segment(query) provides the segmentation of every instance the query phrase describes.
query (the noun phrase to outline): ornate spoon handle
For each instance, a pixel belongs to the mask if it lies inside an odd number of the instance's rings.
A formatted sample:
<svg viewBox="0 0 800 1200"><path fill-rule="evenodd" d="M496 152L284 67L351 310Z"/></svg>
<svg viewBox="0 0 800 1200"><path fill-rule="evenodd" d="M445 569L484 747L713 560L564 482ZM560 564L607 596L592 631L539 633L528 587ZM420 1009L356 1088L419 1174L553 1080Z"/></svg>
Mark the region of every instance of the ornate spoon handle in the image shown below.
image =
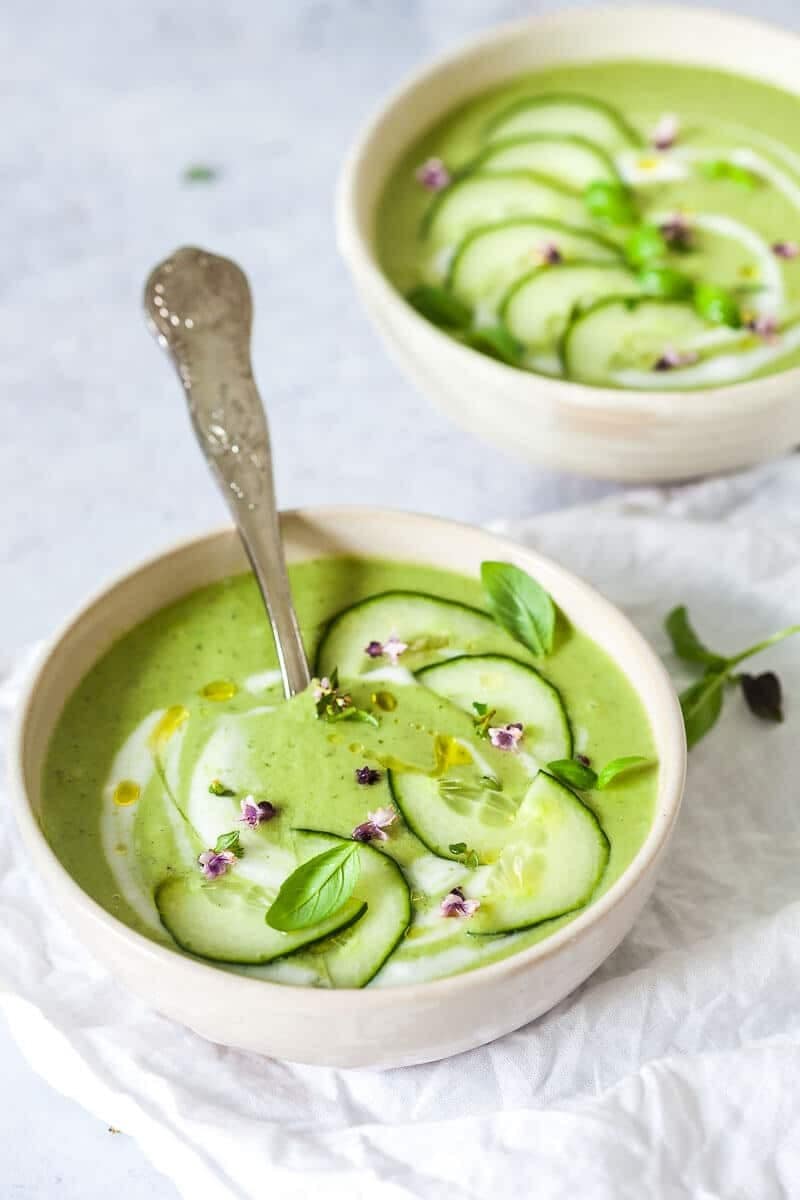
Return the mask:
<svg viewBox="0 0 800 1200"><path fill-rule="evenodd" d="M153 269L145 286L144 304L154 335L171 356L184 388L196 436L227 503L248 554L266 606L275 639L285 694L289 697L308 686L310 674L289 587L274 491L271 451L265 413L253 375L250 354L252 300L247 278L235 262L192 247L183 247Z"/></svg>

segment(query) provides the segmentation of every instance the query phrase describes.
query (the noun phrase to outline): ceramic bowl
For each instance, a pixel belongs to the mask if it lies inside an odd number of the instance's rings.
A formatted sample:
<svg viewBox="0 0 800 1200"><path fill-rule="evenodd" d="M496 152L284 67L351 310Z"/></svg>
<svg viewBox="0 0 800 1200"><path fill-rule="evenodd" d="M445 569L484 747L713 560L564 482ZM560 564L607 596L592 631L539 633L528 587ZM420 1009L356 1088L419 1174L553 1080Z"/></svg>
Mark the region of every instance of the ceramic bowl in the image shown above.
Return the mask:
<svg viewBox="0 0 800 1200"><path fill-rule="evenodd" d="M388 175L409 145L444 114L472 97L527 72L569 62L627 58L664 60L730 70L800 94L800 37L723 12L646 5L641 7L557 11L489 32L418 72L387 101L361 134L341 171L337 203L338 243L365 308L379 330L392 357L417 386L464 428L536 463L598 477L634 482L678 480L738 468L774 456L800 443L800 367L755 380L691 393L596 388L538 376L499 363L454 341L417 314L394 289L377 263L373 241L376 206Z"/></svg>
<svg viewBox="0 0 800 1200"><path fill-rule="evenodd" d="M183 543L136 568L96 596L59 633L44 656L18 712L11 750L11 799L31 862L45 884L51 902L94 956L127 987L157 1009L213 1041L275 1057L321 1065L387 1067L434 1060L480 1045L520 1026L549 1009L591 974L625 936L651 891L680 806L685 770L685 741L680 710L671 682L655 654L623 615L597 593L551 561L484 531L434 518L389 511L337 508L293 512L283 517L284 535L290 562L330 554L369 555L378 544L384 556L477 574L482 559L510 560L534 575L551 593L568 618L594 638L623 669L642 700L652 726L661 768L653 827L629 868L601 899L552 937L511 957L456 977L396 988L335 991L290 987L240 976L183 956L132 931L89 897L67 873L45 839L39 823L42 767L48 743L65 701L86 672L121 634L160 608L192 590L248 567L236 533L231 528Z"/></svg>

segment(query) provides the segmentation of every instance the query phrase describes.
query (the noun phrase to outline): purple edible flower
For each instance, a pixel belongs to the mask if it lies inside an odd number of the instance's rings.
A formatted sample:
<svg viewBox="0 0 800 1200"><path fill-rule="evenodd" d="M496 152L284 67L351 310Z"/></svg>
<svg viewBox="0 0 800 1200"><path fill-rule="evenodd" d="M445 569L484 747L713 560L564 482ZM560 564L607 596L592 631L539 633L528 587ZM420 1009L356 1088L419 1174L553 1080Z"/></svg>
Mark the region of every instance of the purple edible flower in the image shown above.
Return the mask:
<svg viewBox="0 0 800 1200"><path fill-rule="evenodd" d="M763 314L750 317L746 322L746 327L763 340L769 344L775 344L780 340L779 325L776 317L771 314Z"/></svg>
<svg viewBox="0 0 800 1200"><path fill-rule="evenodd" d="M217 851L209 849L203 852L198 858L198 863L204 876L209 879L214 879L226 873L236 860L236 855L229 850Z"/></svg>
<svg viewBox="0 0 800 1200"><path fill-rule="evenodd" d="M381 777L381 772L367 765L355 769L355 774L356 780L359 784L367 786L373 785L379 781Z"/></svg>
<svg viewBox="0 0 800 1200"><path fill-rule="evenodd" d="M467 918L472 916L480 906L480 901L473 899L467 899L459 886L449 892L440 903L440 912L442 916L447 917Z"/></svg>
<svg viewBox="0 0 800 1200"><path fill-rule="evenodd" d="M587 755L583 754L576 754L575 758L577 762L586 767L591 767L591 759Z"/></svg>
<svg viewBox="0 0 800 1200"><path fill-rule="evenodd" d="M668 346L654 363L652 369L656 371L668 371L679 367L691 365L698 361L698 354L690 351L680 352Z"/></svg>
<svg viewBox="0 0 800 1200"><path fill-rule="evenodd" d="M659 229L666 242L671 246L677 249L685 250L691 248L693 232L691 224L687 218L679 213L675 213L659 225Z"/></svg>
<svg viewBox="0 0 800 1200"><path fill-rule="evenodd" d="M679 134L680 127L678 118L673 114L664 114L658 122L651 135L651 144L657 151L664 151L670 149L675 143Z"/></svg>
<svg viewBox="0 0 800 1200"><path fill-rule="evenodd" d="M797 258L800 254L800 245L792 241L780 241L773 244L771 248L774 255L779 258L790 260Z"/></svg>
<svg viewBox="0 0 800 1200"><path fill-rule="evenodd" d="M451 182L451 176L442 160L437 157L431 157L418 167L415 173L416 180L428 191L437 192L446 187Z"/></svg>
<svg viewBox="0 0 800 1200"><path fill-rule="evenodd" d="M540 260L543 265L559 265L563 260L563 256L558 246L555 242L549 241L542 244L537 252Z"/></svg>
<svg viewBox="0 0 800 1200"><path fill-rule="evenodd" d="M396 819L397 814L391 806L386 806L368 814L368 820L357 826L352 833L352 839L361 842L369 842L375 840L384 841L388 839L386 829L392 825Z"/></svg>
<svg viewBox="0 0 800 1200"><path fill-rule="evenodd" d="M251 828L255 828L261 824L274 818L278 810L268 801L256 801L253 795L249 795L241 801L241 812L240 821Z"/></svg>
<svg viewBox="0 0 800 1200"><path fill-rule="evenodd" d="M384 643L373 640L365 647L365 652L369 657L374 658L385 656L389 659L392 666L398 665L398 659L408 648L408 644L401 641L394 631Z"/></svg>
<svg viewBox="0 0 800 1200"><path fill-rule="evenodd" d="M517 744L523 736L523 727L521 723L515 722L499 727L490 727L488 731L491 744L498 749L515 752L517 748Z"/></svg>

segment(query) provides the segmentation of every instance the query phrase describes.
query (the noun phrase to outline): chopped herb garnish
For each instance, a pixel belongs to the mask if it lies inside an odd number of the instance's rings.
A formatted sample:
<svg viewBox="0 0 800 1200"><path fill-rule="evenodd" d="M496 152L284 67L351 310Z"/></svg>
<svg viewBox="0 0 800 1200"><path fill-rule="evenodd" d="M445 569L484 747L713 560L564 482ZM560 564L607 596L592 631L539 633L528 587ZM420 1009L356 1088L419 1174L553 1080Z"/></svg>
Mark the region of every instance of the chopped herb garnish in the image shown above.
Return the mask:
<svg viewBox="0 0 800 1200"><path fill-rule="evenodd" d="M237 858L241 858L244 854L244 849L241 843L239 832L235 830L221 835L217 839L214 849L215 853L231 852Z"/></svg>
<svg viewBox="0 0 800 1200"><path fill-rule="evenodd" d="M283 883L275 900L266 915L266 921L273 928L283 931L290 931L309 927L329 917L345 904L350 897L358 881L360 868L357 844L345 842L303 863Z"/></svg>
<svg viewBox="0 0 800 1200"><path fill-rule="evenodd" d="M312 691L317 717L330 722L336 722L344 720L354 720L364 722L376 727L380 724L378 718L370 712L355 706L351 696L339 688L338 669L334 668L329 677L317 678L311 680Z"/></svg>
<svg viewBox="0 0 800 1200"><path fill-rule="evenodd" d="M211 794L221 797L232 797L236 794L234 790L227 787L220 780L216 779L211 782L208 789Z"/></svg>
<svg viewBox="0 0 800 1200"><path fill-rule="evenodd" d="M465 842L454 843L449 845L449 849L450 853L455 855L470 869L477 869L480 865L479 857L476 851L467 846Z"/></svg>
<svg viewBox="0 0 800 1200"><path fill-rule="evenodd" d="M556 611L552 598L541 586L524 571L510 563L486 561L481 564L481 579L489 610L497 623L538 657L549 654L553 648L555 632Z"/></svg>
<svg viewBox="0 0 800 1200"><path fill-rule="evenodd" d="M475 701L472 705L476 715L473 717L473 721L477 735L482 738L487 738L489 727L496 713L496 709L490 709L487 704L481 702Z"/></svg>
<svg viewBox="0 0 800 1200"><path fill-rule="evenodd" d="M771 708L770 720L782 719L782 702L779 679L775 675L775 683L761 684L755 689L751 682L745 684L743 679L753 677L735 674L736 667L746 659L791 636L800 633L800 624L790 626L733 656L723 656L708 649L697 635L690 623L686 606L679 606L668 615L665 624L676 654L685 661L706 666L704 675L681 693L680 699L689 747L693 747L716 723L722 711L725 689L728 684L739 684L748 704L754 712L753 699L754 690L758 692L758 705L765 709L758 716L766 716L766 710ZM772 703L761 705L768 690ZM776 694L778 698L777 710L774 702ZM780 711L780 719L773 714Z"/></svg>
<svg viewBox="0 0 800 1200"><path fill-rule="evenodd" d="M709 179L730 181L751 190L759 186L762 181L760 176L750 169L728 160L718 159L708 161L701 164L700 169Z"/></svg>

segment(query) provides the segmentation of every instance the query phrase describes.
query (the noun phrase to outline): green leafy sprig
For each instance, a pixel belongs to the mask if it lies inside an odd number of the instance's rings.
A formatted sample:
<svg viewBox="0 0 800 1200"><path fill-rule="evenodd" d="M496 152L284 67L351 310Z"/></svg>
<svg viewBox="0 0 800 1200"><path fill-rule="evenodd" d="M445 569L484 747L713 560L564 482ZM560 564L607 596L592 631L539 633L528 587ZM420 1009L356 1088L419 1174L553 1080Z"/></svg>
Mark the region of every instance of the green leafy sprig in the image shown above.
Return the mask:
<svg viewBox="0 0 800 1200"><path fill-rule="evenodd" d="M338 668L334 668L328 677L322 680L312 680L312 685L315 689L315 706L317 717L333 723L345 720L356 720L378 727L380 723L376 715L355 705L350 694L339 688Z"/></svg>
<svg viewBox="0 0 800 1200"><path fill-rule="evenodd" d="M481 738L487 738L489 726L496 714L496 709L492 708L490 709L488 705L482 702L474 701L472 705L475 714L473 721L477 736Z"/></svg>
<svg viewBox="0 0 800 1200"><path fill-rule="evenodd" d="M725 690L728 685L739 686L751 712L765 720L782 721L783 715L781 684L775 672L767 672L759 676L737 674L736 669L740 663L800 631L800 623L790 626L732 656L724 656L709 649L701 640L690 623L687 608L683 605L671 610L664 624L677 657L705 668L703 675L680 694L680 701L689 749L698 743L717 723L723 707Z"/></svg>
<svg viewBox="0 0 800 1200"><path fill-rule="evenodd" d="M480 860L477 852L471 848L464 842L451 843L448 848L451 853L457 856L464 865L471 869L477 869L480 865Z"/></svg>
<svg viewBox="0 0 800 1200"><path fill-rule="evenodd" d="M485 561L481 565L481 579L489 610L496 621L513 637L539 658L552 652L555 634L556 612L554 603L548 592L524 571L510 563Z"/></svg>
<svg viewBox="0 0 800 1200"><path fill-rule="evenodd" d="M616 758L607 763L598 774L588 764L575 759L554 760L547 765L546 770L570 786L582 791L595 790L604 790L620 775L652 765L652 760L644 756L633 755Z"/></svg>
<svg viewBox="0 0 800 1200"><path fill-rule="evenodd" d="M266 915L266 921L273 928L286 932L306 928L320 922L339 910L350 898L358 881L360 870L359 847L357 842L344 842L305 862L286 878Z"/></svg>

